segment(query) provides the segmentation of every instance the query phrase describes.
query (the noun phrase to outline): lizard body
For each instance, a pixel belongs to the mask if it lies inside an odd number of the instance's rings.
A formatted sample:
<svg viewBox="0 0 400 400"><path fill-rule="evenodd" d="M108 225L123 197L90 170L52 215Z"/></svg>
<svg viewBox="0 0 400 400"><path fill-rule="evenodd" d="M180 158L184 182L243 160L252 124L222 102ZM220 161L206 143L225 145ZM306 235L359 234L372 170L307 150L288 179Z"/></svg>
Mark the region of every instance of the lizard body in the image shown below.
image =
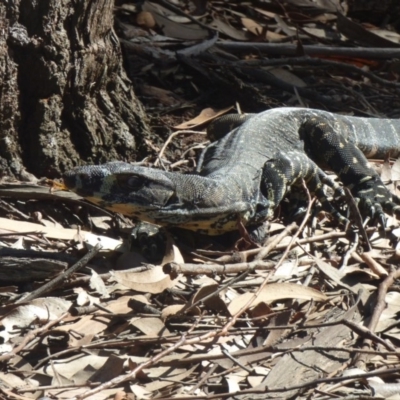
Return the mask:
<svg viewBox="0 0 400 400"><path fill-rule="evenodd" d="M360 200L360 209L363 215L382 218L383 210L392 214L400 215L399 199L391 194L384 185L378 175L369 165L366 157L383 158L388 155L396 158L400 153L400 120L388 119L349 117L318 110L299 108L277 108L243 118L231 116L232 130L212 143L203 151L196 169L193 173L183 174L144 167L121 162L114 162L96 166L86 166L75 168L64 175L65 186L100 206L142 220L163 226L181 228L214 235L237 229L239 219L246 225L255 226L269 218L291 186L298 185L304 180L311 191L315 193L326 210L340 216L325 198L323 187L328 185L340 193L341 189L320 168L326 166L337 174L342 183Z"/></svg>

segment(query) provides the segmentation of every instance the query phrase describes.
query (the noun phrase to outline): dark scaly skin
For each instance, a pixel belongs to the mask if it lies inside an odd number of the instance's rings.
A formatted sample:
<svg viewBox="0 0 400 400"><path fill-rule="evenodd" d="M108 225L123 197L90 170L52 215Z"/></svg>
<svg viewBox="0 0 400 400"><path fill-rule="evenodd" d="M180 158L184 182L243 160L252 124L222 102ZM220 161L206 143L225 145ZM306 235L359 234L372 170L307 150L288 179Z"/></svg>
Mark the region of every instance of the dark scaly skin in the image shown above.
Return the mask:
<svg viewBox="0 0 400 400"><path fill-rule="evenodd" d="M337 174L344 185L350 188L354 197L358 199L362 215L382 219L383 211L400 216L399 200L388 191L377 174L369 165L366 157L383 158L389 153L393 157L400 155L400 120L348 117L317 110L294 108L278 108L244 118L236 116L223 117L230 124L231 131L211 144L205 149L193 174L179 174L118 162L95 166L80 167L66 173L64 179L65 186L93 202L114 211L162 226L178 227L212 235L216 235L237 229L239 219L247 226L258 225L273 215L274 210L292 185L299 185L304 179L310 190L316 194L325 208L339 218L339 213L329 204L324 194L323 185L330 186L340 193L338 186L329 179L320 167L327 166Z"/></svg>

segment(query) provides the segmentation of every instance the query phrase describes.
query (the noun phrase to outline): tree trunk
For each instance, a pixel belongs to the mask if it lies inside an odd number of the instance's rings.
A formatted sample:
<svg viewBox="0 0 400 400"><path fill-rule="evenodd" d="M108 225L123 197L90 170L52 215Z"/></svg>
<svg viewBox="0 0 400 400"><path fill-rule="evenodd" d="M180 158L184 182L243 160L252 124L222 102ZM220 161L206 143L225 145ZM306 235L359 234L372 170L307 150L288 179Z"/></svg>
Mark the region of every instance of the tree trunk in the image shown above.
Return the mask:
<svg viewBox="0 0 400 400"><path fill-rule="evenodd" d="M149 133L144 112L132 89L123 69L119 41L113 29L113 0L101 0L72 2L68 0L14 0L0 4L0 174L29 180L33 175L51 177L82 162L99 163L114 159L132 160Z"/></svg>

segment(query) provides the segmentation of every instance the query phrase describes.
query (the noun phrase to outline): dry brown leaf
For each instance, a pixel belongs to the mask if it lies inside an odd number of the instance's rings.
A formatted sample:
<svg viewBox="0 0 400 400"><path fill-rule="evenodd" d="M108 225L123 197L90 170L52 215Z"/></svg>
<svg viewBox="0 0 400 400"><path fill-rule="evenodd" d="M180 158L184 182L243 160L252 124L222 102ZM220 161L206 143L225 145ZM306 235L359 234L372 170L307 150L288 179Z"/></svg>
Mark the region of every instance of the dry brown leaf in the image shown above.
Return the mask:
<svg viewBox="0 0 400 400"><path fill-rule="evenodd" d="M188 369L178 374L174 374L174 368L168 368L169 374L162 378L169 380L155 380L149 383L144 385L145 389L151 392L158 391L162 389L171 385L179 385L182 380L191 375L193 371L198 367L196 366Z"/></svg>
<svg viewBox="0 0 400 400"><path fill-rule="evenodd" d="M68 331L74 331L84 336L92 334L97 334L107 329L110 320L108 317L87 315L81 317L75 322L70 324L66 324L58 327L57 330Z"/></svg>
<svg viewBox="0 0 400 400"><path fill-rule="evenodd" d="M76 337L72 335L70 335L69 339L68 344L70 348L79 348L82 346L88 345L92 342L95 337L95 334L89 334L82 336L78 336ZM56 332L57 332L57 330L53 330Z"/></svg>
<svg viewBox="0 0 400 400"><path fill-rule="evenodd" d="M399 341L400 336L400 332L398 326L398 321L399 317L398 315L400 308L400 293L392 291L386 294L385 300L386 306L380 317L378 324L376 328L376 332L381 332L385 330L390 326L393 326L390 330L385 332L385 335L389 335Z"/></svg>
<svg viewBox="0 0 400 400"><path fill-rule="evenodd" d="M140 400L151 399L152 397L152 393L148 390L142 386L137 384L132 384L134 385L130 385L130 390L131 388L132 392L136 397L136 399L142 399Z"/></svg>
<svg viewBox="0 0 400 400"><path fill-rule="evenodd" d="M190 302L190 305L202 300L205 297L210 295L218 291L219 285L217 284L207 285L203 286L195 293ZM205 300L204 303L208 308L220 312L226 312L227 308L225 302L221 298L219 293Z"/></svg>
<svg viewBox="0 0 400 400"><path fill-rule="evenodd" d="M254 307L262 302L266 303L270 303L274 301L292 298L293 299L298 299L320 301L326 301L327 297L322 293L312 288L290 283L273 283L265 286L261 292L252 303L250 307ZM232 300L228 307L229 312L234 315L249 301L254 294L247 292Z"/></svg>
<svg viewBox="0 0 400 400"><path fill-rule="evenodd" d="M115 264L115 270L126 270L141 266L149 262L147 260L141 253L130 251L129 252L125 252L119 256Z"/></svg>
<svg viewBox="0 0 400 400"><path fill-rule="evenodd" d="M213 22L209 25L215 29L219 32L233 39L240 41L247 41L248 39L248 35L243 31L238 30L228 23L218 18L214 18Z"/></svg>
<svg viewBox="0 0 400 400"><path fill-rule="evenodd" d="M158 4L149 1L145 1L142 6L142 10L151 13L158 26L162 29L164 35L169 37L174 38L186 40L200 40L208 38L208 31L198 25L192 24L184 24L173 21L169 16L173 14L167 9Z"/></svg>
<svg viewBox="0 0 400 400"><path fill-rule="evenodd" d="M317 266L325 275L331 279L340 286L345 288L349 290L355 294L357 294L360 289L362 289L362 285L358 284L351 286L344 282L345 275L340 271L322 260L318 258L314 258L315 261Z"/></svg>
<svg viewBox="0 0 400 400"><path fill-rule="evenodd" d="M263 15L267 17L272 20L273 20L276 15L276 13L261 9L261 8L254 7L254 10Z"/></svg>
<svg viewBox="0 0 400 400"><path fill-rule="evenodd" d="M137 14L136 21L139 26L146 27L144 28L150 29L154 28L156 24L155 20L153 16L150 12L143 11Z"/></svg>
<svg viewBox="0 0 400 400"><path fill-rule="evenodd" d="M324 29L322 29L307 27L303 27L303 30L313 36L322 39L326 39L330 36L326 33L328 32Z"/></svg>
<svg viewBox="0 0 400 400"><path fill-rule="evenodd" d="M69 400L72 398L77 398L84 395L88 391L88 387L84 385L79 388L72 388L67 390L61 386L61 388L58 388L55 382L55 388L50 390L52 397L58 400ZM105 389L101 390L101 392L96 393L96 395L90 397L91 399L96 400L108 400L113 398L121 389L116 387L117 388ZM58 383L58 380L54 381Z"/></svg>
<svg viewBox="0 0 400 400"><path fill-rule="evenodd" d="M233 107L229 107L221 110L216 110L212 108L207 108L202 110L199 115L192 119L188 121L181 123L173 128L180 130L191 129L196 128L206 123L211 121L216 118L221 116L233 109Z"/></svg>
<svg viewBox="0 0 400 400"><path fill-rule="evenodd" d="M284 35L277 33L273 31L268 30L266 33L266 41L269 42L273 42L271 43L277 42L281 42L285 37L286 39L286 35Z"/></svg>
<svg viewBox="0 0 400 400"><path fill-rule="evenodd" d="M283 68L273 68L267 70L276 77L285 82L297 87L305 87L307 86L305 82L300 78L291 72Z"/></svg>
<svg viewBox="0 0 400 400"><path fill-rule="evenodd" d="M257 36L260 36L263 32L263 27L255 21L253 19L247 18L241 18L241 21L243 25L248 31Z"/></svg>
<svg viewBox="0 0 400 400"><path fill-rule="evenodd" d="M126 360L122 357L120 357L115 354L110 354L105 364L100 368L96 372L90 376L90 381L97 382L106 382L110 380L123 373L123 367Z"/></svg>
<svg viewBox="0 0 400 400"><path fill-rule="evenodd" d="M184 101L177 96L177 95L170 91L160 88L152 86L146 85L140 85L140 91L142 95L154 98L157 101L161 104L168 106L172 106Z"/></svg>
<svg viewBox="0 0 400 400"><path fill-rule="evenodd" d="M59 360L54 360L53 368L43 369L45 368L39 368L36 372L41 372L53 377L58 374L69 380L73 381L77 384L82 384L88 381L92 375L106 363L111 354L112 353L107 354L103 351L102 355L92 354L83 354L79 357L73 356Z"/></svg>
<svg viewBox="0 0 400 400"><path fill-rule="evenodd" d="M382 37L374 33L370 30L365 29L363 26L353 21L345 16L339 12L337 15L337 30L348 38L356 41L364 45L374 47L400 47L400 44L391 40L387 38Z"/></svg>
<svg viewBox="0 0 400 400"><path fill-rule="evenodd" d="M16 388L20 388L22 389L31 387L31 383L30 381L26 379L22 379L10 371L7 371L7 373L3 372L0 372L0 383L1 381L3 387Z"/></svg>

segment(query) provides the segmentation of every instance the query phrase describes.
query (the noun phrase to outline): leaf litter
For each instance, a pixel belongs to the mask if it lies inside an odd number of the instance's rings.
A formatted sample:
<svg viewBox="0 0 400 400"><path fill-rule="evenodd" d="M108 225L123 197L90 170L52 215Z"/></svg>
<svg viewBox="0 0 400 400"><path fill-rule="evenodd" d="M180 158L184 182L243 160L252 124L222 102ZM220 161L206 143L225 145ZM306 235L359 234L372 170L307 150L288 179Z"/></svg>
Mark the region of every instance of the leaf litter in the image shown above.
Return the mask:
<svg viewBox="0 0 400 400"><path fill-rule="evenodd" d="M252 246L244 239L233 246L187 236L190 244L170 235L163 259L153 264L130 248L128 241L133 222L59 193L44 193L42 186L25 188L7 183L0 187L1 202L2 328L0 390L6 398L109 399L234 399L365 397L388 398L399 394L398 316L400 309L398 292L400 233L399 222L389 217L385 232L375 227L366 227L370 248L355 227L339 227L323 212L311 207L294 225L281 206L269 227L269 237L262 247ZM304 106L357 115L399 117L398 79L399 7L389 2L288 1L284 3L199 1L189 2L145 1L142 8L127 2L116 5L116 27L125 51L128 72L157 132L149 147L145 165L161 165L177 172L192 169L205 142L204 135L191 132L173 135L173 129L202 129L211 120L235 108L239 112L256 112L279 106ZM391 190L398 193L399 161L389 158L383 161L372 161Z"/></svg>

